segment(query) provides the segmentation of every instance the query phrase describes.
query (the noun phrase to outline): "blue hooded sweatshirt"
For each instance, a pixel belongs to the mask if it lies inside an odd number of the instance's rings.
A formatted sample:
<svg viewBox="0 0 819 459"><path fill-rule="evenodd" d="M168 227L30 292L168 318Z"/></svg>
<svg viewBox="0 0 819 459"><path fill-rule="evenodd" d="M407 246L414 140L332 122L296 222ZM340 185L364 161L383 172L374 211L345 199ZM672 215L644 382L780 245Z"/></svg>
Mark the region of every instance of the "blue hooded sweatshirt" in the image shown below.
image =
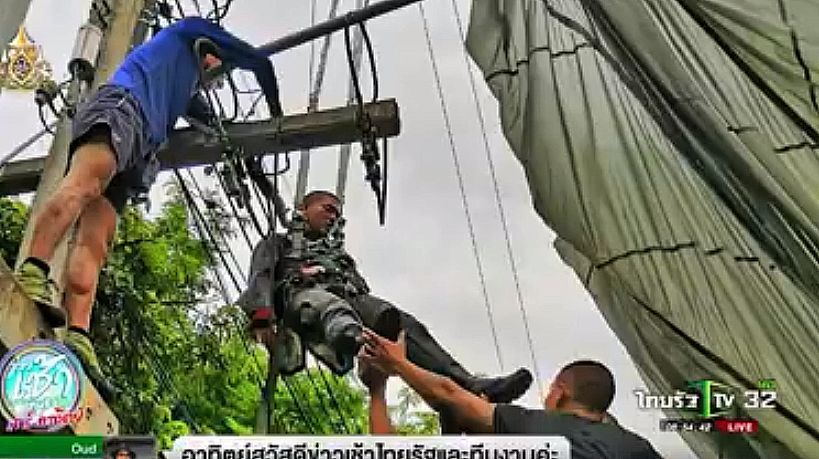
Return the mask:
<svg viewBox="0 0 819 459"><path fill-rule="evenodd" d="M199 38L208 38L220 48L220 57L224 65L248 70L254 73L270 107L278 108L278 90L271 61L252 46L228 33L223 28L200 17L187 17L163 29L149 41L137 47L130 52L109 80L109 84L125 88L137 99L147 122L150 141L160 144L166 140L178 118L186 113L200 76L200 63L193 50L193 42Z"/></svg>

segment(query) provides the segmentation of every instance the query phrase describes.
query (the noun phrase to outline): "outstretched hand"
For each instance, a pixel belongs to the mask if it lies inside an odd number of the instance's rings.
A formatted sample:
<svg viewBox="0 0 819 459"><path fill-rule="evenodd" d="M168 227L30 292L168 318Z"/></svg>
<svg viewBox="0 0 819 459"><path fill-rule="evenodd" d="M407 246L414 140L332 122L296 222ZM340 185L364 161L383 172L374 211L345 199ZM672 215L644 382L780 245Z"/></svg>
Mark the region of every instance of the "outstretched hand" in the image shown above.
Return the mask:
<svg viewBox="0 0 819 459"><path fill-rule="evenodd" d="M400 331L397 341L393 342L381 336L366 328L363 332L363 345L359 353L359 358L367 364L374 366L386 375L394 375L398 364L406 360L406 348L404 331Z"/></svg>

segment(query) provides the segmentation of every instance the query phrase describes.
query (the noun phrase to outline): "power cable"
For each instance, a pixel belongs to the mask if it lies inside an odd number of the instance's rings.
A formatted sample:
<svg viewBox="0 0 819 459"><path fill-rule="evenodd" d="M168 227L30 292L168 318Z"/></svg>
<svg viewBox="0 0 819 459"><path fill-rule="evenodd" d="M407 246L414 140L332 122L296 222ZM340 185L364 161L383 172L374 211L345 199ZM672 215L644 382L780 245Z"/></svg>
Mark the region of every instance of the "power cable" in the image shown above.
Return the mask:
<svg viewBox="0 0 819 459"><path fill-rule="evenodd" d="M525 308L521 285L513 250L505 212L500 193L494 161L491 154L491 150L484 118L477 91L473 69L470 65L467 51L465 45L461 47L465 65L467 69L472 96L475 103L475 107L484 146L484 150L488 165L495 199L503 231L505 244L515 288L518 305L521 313L535 376L538 382L538 387L543 388L542 382L535 352L527 313ZM465 40L465 34L456 0L451 1L460 39Z"/></svg>
<svg viewBox="0 0 819 459"><path fill-rule="evenodd" d="M482 265L478 248L471 215L466 196L464 183L458 158L442 85L436 61L429 31L429 27L422 3L418 3L423 25L425 37L428 49L439 100L444 120L457 179L458 186L466 220L469 235L476 264L483 297L486 308L495 348L497 359L502 372L504 368L494 318L490 304Z"/></svg>

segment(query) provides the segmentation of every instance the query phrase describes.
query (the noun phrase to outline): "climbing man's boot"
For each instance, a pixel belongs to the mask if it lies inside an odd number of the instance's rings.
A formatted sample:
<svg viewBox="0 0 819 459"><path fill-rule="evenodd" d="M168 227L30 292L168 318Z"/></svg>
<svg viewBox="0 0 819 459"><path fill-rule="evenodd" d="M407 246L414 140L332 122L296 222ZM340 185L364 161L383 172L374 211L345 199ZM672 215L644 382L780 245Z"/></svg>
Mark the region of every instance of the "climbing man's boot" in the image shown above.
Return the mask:
<svg viewBox="0 0 819 459"><path fill-rule="evenodd" d="M57 287L53 280L49 279L48 265L38 260L27 259L13 275L23 291L37 306L47 324L53 328L58 328L66 325L66 312L54 300L57 295Z"/></svg>
<svg viewBox="0 0 819 459"><path fill-rule="evenodd" d="M107 402L111 402L117 393L116 389L105 377L100 366L91 340L84 334L73 329L69 329L66 334L64 340L64 344L68 348L77 356L81 363L86 374L103 399Z"/></svg>

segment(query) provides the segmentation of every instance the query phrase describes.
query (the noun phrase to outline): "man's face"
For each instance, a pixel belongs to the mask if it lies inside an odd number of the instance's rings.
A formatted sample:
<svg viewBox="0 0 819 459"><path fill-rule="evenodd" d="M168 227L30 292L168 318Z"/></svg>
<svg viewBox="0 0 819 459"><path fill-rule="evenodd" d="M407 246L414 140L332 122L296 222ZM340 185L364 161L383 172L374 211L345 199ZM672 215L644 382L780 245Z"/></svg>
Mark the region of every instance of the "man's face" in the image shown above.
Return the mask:
<svg viewBox="0 0 819 459"><path fill-rule="evenodd" d="M201 82L206 89L216 89L222 87L222 84L225 79L225 75L213 73L222 65L222 60L212 54L206 54L202 59L202 68L206 81Z"/></svg>
<svg viewBox="0 0 819 459"><path fill-rule="evenodd" d="M120 452L119 450L115 456L115 459L130 459L130 456L127 451L121 450Z"/></svg>
<svg viewBox="0 0 819 459"><path fill-rule="evenodd" d="M330 196L319 195L311 200L310 203L302 208L302 214L309 229L316 231L326 231L329 225L332 221L340 216L340 209L339 202L334 198Z"/></svg>
<svg viewBox="0 0 819 459"><path fill-rule="evenodd" d="M222 65L222 60L212 54L205 54L205 55L202 61L203 67L205 71L208 71L216 68Z"/></svg>

